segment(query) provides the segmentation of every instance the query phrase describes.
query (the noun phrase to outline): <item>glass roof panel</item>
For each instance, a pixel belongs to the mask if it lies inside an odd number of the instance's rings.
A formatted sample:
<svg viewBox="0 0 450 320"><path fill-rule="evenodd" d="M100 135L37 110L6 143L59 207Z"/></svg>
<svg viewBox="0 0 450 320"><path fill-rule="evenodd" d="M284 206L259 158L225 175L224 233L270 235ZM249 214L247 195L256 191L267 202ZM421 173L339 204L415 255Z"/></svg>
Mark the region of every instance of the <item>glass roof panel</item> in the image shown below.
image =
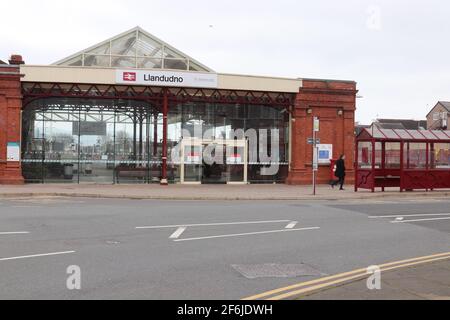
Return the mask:
<svg viewBox="0 0 450 320"><path fill-rule="evenodd" d="M164 59L164 68L167 69L186 70L187 70L187 60L185 59Z"/></svg>
<svg viewBox="0 0 450 320"><path fill-rule="evenodd" d="M163 47L162 43L160 43L154 40L142 33L139 33L138 37L137 48L137 54L138 56L147 57L156 57L161 58L163 54Z"/></svg>
<svg viewBox="0 0 450 320"><path fill-rule="evenodd" d="M130 33L120 38L116 39L111 42L111 54L118 55L120 55L135 56L136 52L136 33Z"/></svg>
<svg viewBox="0 0 450 320"><path fill-rule="evenodd" d="M391 139L399 139L399 136L393 131L395 130L389 129L380 129L383 134L384 134L386 138Z"/></svg>
<svg viewBox="0 0 450 320"><path fill-rule="evenodd" d="M138 68L140 68L147 69L145 68L154 69L161 69L162 67L162 59L150 58L139 58L140 57L137 58Z"/></svg>
<svg viewBox="0 0 450 320"><path fill-rule="evenodd" d="M423 140L426 138L417 130L407 130L409 134L413 137L413 139L419 140Z"/></svg>
<svg viewBox="0 0 450 320"><path fill-rule="evenodd" d="M87 53L84 57L84 66L106 67L109 67L110 65L110 56L108 55L87 55Z"/></svg>
<svg viewBox="0 0 450 320"><path fill-rule="evenodd" d="M381 131L375 126L374 126L370 129L368 129L368 132L371 133L374 138L385 138L385 137Z"/></svg>
<svg viewBox="0 0 450 320"><path fill-rule="evenodd" d="M444 140L449 140L450 138L450 137L445 136L447 135L442 131L434 130L432 131L434 135L436 135L439 139Z"/></svg>
<svg viewBox="0 0 450 320"><path fill-rule="evenodd" d="M165 47L164 50L164 57L167 58L183 58L183 56L179 54L173 50L172 50L169 48Z"/></svg>
<svg viewBox="0 0 450 320"><path fill-rule="evenodd" d="M127 57L129 56L112 56L112 62L111 62L113 66L128 68L136 68L136 58L133 56Z"/></svg>
<svg viewBox="0 0 450 320"><path fill-rule="evenodd" d="M420 134L421 132L427 139L432 140L438 140L438 138L434 135L433 134L431 131L427 130L420 130Z"/></svg>
<svg viewBox="0 0 450 320"><path fill-rule="evenodd" d="M446 135L450 137L450 131L444 131Z"/></svg>
<svg viewBox="0 0 450 320"><path fill-rule="evenodd" d="M129 31L105 41L55 63L53 65L68 66L90 66L114 68L120 68L124 67L131 68L152 68L159 69L163 66L168 69L187 70L203 72L214 72L175 48L153 36L139 27L137 27ZM163 63L162 58L167 58ZM125 56L120 59L119 56Z"/></svg>
<svg viewBox="0 0 450 320"><path fill-rule="evenodd" d="M110 52L110 43L108 42L93 49L85 52L88 54L109 54Z"/></svg>
<svg viewBox="0 0 450 320"><path fill-rule="evenodd" d="M83 61L82 60L82 55L79 55L73 58L68 60L66 64L68 66L82 66Z"/></svg>
<svg viewBox="0 0 450 320"><path fill-rule="evenodd" d="M203 68L191 60L189 62L189 70L194 71L203 71Z"/></svg>
<svg viewBox="0 0 450 320"><path fill-rule="evenodd" d="M410 135L408 134L406 130L402 129L395 129L394 131L403 139L412 139Z"/></svg>

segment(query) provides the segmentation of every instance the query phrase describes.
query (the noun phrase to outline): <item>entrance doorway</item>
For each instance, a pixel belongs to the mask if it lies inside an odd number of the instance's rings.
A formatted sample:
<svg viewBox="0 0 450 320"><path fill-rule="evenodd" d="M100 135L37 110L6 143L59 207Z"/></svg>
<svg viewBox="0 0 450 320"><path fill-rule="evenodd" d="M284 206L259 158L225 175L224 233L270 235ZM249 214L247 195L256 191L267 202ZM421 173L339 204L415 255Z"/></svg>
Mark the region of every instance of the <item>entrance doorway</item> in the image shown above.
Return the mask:
<svg viewBox="0 0 450 320"><path fill-rule="evenodd" d="M181 143L181 184L248 184L248 144L246 140L205 140L194 138L189 139L183 139Z"/></svg>

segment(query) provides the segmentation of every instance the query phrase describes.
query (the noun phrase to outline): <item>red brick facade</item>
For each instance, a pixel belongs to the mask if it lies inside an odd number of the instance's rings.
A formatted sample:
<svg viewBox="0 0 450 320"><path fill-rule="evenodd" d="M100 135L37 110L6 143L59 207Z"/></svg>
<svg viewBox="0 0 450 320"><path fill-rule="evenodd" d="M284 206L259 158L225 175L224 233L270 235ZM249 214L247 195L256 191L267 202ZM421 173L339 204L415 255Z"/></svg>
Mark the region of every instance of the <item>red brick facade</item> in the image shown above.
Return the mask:
<svg viewBox="0 0 450 320"><path fill-rule="evenodd" d="M346 155L347 182L352 183L354 179L354 169L353 171L355 136L354 130L356 103L356 83L352 82L319 80L304 80L303 85L297 96L292 119L292 151L291 168L287 184L312 184L312 146L307 143L307 138L312 137L313 117L320 117L321 126L320 131L317 136L323 144L333 144L333 157L337 158L342 154ZM328 183L330 179L330 166L320 166L318 176L318 183Z"/></svg>
<svg viewBox="0 0 450 320"><path fill-rule="evenodd" d="M24 180L22 176L21 166L19 162L7 162L7 148L8 142L21 142L21 117L22 99L19 67L15 65L0 65L0 184L23 184Z"/></svg>

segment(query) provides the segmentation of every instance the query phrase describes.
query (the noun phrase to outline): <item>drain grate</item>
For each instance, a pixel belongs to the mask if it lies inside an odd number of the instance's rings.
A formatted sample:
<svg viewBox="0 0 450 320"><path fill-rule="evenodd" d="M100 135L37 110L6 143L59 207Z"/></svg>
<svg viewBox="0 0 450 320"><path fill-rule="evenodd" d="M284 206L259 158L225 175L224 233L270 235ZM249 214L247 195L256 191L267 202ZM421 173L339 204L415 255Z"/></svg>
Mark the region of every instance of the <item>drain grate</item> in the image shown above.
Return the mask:
<svg viewBox="0 0 450 320"><path fill-rule="evenodd" d="M266 264L244 265L232 265L232 267L242 275L248 279L267 278L291 278L313 276L323 276L327 275L320 272L320 271L308 265L304 264L277 264Z"/></svg>

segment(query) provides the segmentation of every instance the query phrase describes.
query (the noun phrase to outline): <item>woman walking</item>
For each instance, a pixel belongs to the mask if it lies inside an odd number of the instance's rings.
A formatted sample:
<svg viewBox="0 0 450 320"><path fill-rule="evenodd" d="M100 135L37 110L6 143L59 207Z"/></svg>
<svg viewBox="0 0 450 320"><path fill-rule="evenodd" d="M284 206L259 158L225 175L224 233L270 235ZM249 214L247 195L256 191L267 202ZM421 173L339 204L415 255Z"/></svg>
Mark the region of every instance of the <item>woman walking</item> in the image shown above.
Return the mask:
<svg viewBox="0 0 450 320"><path fill-rule="evenodd" d="M336 161L336 165L335 176L339 179L332 182L331 185L333 188L337 185L340 184L340 190L344 190L343 185L344 187L346 173L345 162L345 155L341 155L341 157Z"/></svg>

